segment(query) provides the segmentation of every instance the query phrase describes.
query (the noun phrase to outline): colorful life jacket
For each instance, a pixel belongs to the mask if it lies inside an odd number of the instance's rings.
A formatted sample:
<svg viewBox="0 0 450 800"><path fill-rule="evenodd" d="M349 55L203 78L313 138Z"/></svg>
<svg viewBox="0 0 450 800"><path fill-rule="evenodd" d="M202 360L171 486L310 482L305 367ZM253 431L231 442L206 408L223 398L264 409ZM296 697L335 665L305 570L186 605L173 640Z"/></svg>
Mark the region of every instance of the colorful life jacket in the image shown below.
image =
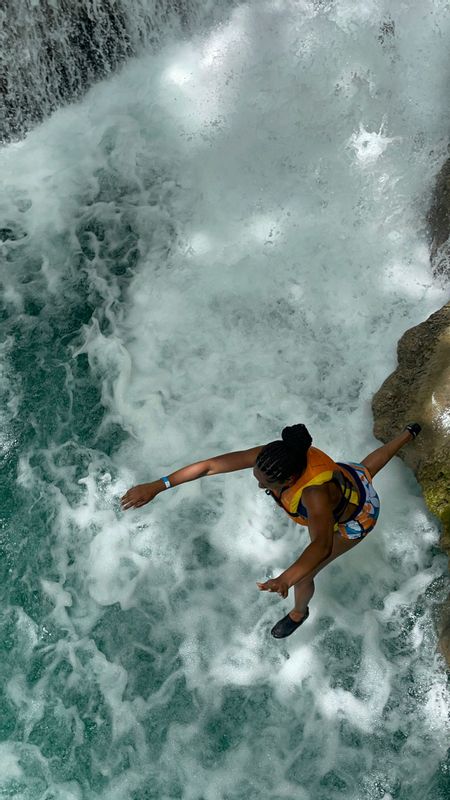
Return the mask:
<svg viewBox="0 0 450 800"><path fill-rule="evenodd" d="M309 447L307 454L307 461L306 468L300 477L292 486L282 490L280 499L275 498L276 502L291 516L296 523L303 525L308 525L307 511L301 500L304 489L311 486L319 486L332 481L341 488L341 499L333 512L336 521L338 520L345 507L350 503L360 506L361 494L358 490L360 486L355 487L354 473L348 469L347 465L335 462L326 454L317 448Z"/></svg>

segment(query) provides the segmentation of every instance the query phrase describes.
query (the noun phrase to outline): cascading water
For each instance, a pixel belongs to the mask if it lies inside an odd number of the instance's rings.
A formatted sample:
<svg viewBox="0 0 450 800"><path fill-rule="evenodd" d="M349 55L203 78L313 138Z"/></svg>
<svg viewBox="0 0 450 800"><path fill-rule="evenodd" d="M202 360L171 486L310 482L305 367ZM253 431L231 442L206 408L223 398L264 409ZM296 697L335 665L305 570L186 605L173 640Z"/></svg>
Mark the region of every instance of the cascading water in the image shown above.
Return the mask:
<svg viewBox="0 0 450 800"><path fill-rule="evenodd" d="M450 791L445 763L447 697L443 662L437 654L432 612L444 595L445 558L437 548L438 532L412 475L396 460L375 479L382 501L381 521L365 542L320 574L308 623L287 641L275 642L268 631L290 604L257 592L256 581L289 565L305 545L307 537L259 491L250 471L209 478L169 491L141 510L121 513L118 501L125 488L206 456L277 439L283 425L306 421L316 444L336 458L359 459L374 447L369 399L394 366L397 338L444 302L445 292L431 278L424 222L434 176L446 155L450 119L446 101L449 6L442 0L396 4L379 0L322 2L264 1L239 5L216 28L135 58L117 75L91 89L81 103L60 110L21 141L0 151L2 180L1 453L2 477L1 536L0 784L2 796L31 800L103 798L109 800L444 800Z"/></svg>
<svg viewBox="0 0 450 800"><path fill-rule="evenodd" d="M218 6L210 0L76 0L4 0L0 9L0 142L19 137L36 122L40 121L64 102L77 98L96 80L112 73L125 59L151 48L156 48L169 39L189 32L220 18L231 3L225 0Z"/></svg>

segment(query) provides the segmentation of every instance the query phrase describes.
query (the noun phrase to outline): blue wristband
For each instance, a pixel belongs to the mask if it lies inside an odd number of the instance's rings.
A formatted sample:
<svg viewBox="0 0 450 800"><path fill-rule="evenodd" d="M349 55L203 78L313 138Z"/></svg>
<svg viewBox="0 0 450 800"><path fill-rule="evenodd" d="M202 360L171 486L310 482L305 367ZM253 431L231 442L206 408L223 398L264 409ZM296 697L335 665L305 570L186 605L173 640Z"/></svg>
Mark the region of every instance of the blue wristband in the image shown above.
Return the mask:
<svg viewBox="0 0 450 800"><path fill-rule="evenodd" d="M164 482L166 489L171 488L171 484L168 477L166 476L160 478Z"/></svg>

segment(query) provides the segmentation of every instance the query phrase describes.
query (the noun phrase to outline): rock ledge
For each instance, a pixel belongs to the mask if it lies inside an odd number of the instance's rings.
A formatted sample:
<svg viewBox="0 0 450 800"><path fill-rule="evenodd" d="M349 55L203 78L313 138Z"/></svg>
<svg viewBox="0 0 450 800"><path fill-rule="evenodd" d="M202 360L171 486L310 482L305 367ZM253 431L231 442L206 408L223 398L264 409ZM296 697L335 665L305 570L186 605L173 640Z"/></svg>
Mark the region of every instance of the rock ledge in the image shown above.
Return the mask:
<svg viewBox="0 0 450 800"><path fill-rule="evenodd" d="M389 440L394 432L403 428L407 421L418 421L422 426L422 432L413 445L400 451L400 456L413 470L422 488L427 506L439 520L442 526L441 547L450 555L450 302L425 321L405 333L398 343L398 367L386 380L373 398L374 430L375 436L383 441ZM440 647L450 665L450 599L443 607L439 625Z"/></svg>

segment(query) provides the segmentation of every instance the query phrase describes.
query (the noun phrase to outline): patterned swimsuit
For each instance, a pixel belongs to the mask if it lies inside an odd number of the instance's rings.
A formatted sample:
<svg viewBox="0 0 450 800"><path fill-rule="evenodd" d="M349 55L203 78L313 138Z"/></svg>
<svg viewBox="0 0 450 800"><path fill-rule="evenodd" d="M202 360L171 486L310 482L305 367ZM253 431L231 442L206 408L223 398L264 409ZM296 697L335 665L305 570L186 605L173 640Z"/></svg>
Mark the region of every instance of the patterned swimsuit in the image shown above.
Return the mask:
<svg viewBox="0 0 450 800"><path fill-rule="evenodd" d="M341 464L352 476L355 483L358 487L360 502L352 518L344 523L336 523L336 527L342 537L348 539L355 540L364 538L373 528L377 521L380 510L380 502L379 497L373 486L370 474L363 464L353 462Z"/></svg>

